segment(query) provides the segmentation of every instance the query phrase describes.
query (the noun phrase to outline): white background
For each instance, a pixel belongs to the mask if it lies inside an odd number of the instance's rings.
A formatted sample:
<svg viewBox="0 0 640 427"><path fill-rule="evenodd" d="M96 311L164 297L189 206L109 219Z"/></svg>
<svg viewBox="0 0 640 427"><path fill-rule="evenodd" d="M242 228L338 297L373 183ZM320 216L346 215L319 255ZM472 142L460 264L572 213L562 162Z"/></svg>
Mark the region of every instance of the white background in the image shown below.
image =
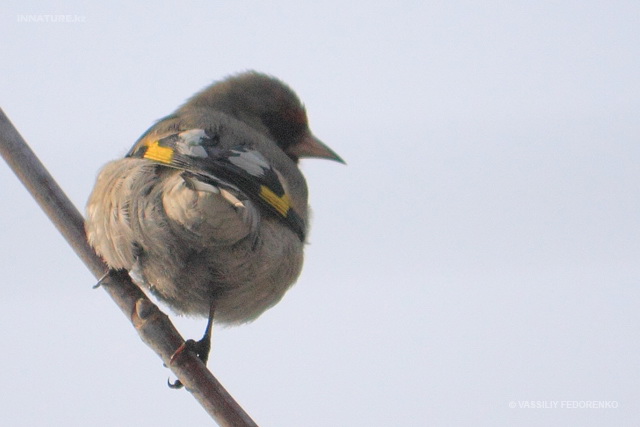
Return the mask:
<svg viewBox="0 0 640 427"><path fill-rule="evenodd" d="M0 16L0 105L78 207L83 207L100 165L123 154L147 127L206 85L229 74L251 68L270 73L291 84L306 104L313 132L347 160L348 165L306 159L301 165L309 184L314 217L304 272L282 302L249 326L215 329L210 369L255 420L262 426L636 425L640 417L639 285L640 225L640 3L635 1L329 2L265 1L151 2L147 4L5 1ZM168 372L102 290L91 290L94 280L4 163L0 163L0 363L2 424L13 426L126 425L149 426L204 425L212 421L187 392L167 389ZM522 401L616 401L616 409L521 409ZM200 337L205 319L176 319L185 337ZM69 15L64 22L23 22L59 14Z"/></svg>

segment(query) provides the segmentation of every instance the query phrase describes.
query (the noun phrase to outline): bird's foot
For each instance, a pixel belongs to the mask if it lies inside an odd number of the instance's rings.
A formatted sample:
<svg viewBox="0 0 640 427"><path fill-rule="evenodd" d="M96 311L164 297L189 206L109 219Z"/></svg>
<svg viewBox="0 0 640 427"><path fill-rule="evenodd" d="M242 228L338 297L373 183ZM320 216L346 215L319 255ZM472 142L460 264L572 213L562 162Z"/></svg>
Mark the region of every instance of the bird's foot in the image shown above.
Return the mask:
<svg viewBox="0 0 640 427"><path fill-rule="evenodd" d="M184 342L173 354L170 359L170 364L172 364L185 350L192 351L206 366L211 348L211 339L215 305L213 301L211 304L206 330L202 338L198 341L191 339ZM168 380L167 382L169 387L175 389L179 389L183 387L182 381L176 380L173 384Z"/></svg>
<svg viewBox="0 0 640 427"><path fill-rule="evenodd" d="M170 359L171 365L178 356L185 351L191 351L206 365L209 355L211 347L210 337L203 337L201 340L197 341L190 339L184 342L173 354ZM182 381L178 380L172 383L168 379L168 387L175 389L179 389L183 387Z"/></svg>

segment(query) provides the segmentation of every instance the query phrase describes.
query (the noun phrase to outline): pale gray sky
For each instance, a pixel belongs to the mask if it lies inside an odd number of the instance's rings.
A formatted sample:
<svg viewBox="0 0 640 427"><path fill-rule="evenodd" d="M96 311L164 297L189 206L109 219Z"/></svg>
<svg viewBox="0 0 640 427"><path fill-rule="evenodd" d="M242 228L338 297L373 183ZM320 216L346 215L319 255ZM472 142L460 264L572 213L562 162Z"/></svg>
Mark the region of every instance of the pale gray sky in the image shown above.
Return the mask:
<svg viewBox="0 0 640 427"><path fill-rule="evenodd" d="M635 425L640 418L639 313L640 285L640 4L636 1L371 2L227 1L131 4L123 1L91 5L81 2L7 1L0 12L0 105L75 203L82 209L101 165L124 154L147 127L213 80L250 68L270 73L289 83L305 102L314 132L347 160L348 166L311 159L301 162L310 188L314 218L303 275L281 303L249 326L215 330L210 368L257 423L264 426L408 426L441 425L506 426ZM210 419L188 393L167 389L168 372L102 290L91 290L94 280L4 163L0 163L3 295L0 299L0 364L5 387L0 403L3 424L14 426L125 425L152 426L203 425ZM200 337L205 319L176 319L185 337ZM67 15L63 22L43 22L59 14ZM611 408L580 408L594 402Z"/></svg>

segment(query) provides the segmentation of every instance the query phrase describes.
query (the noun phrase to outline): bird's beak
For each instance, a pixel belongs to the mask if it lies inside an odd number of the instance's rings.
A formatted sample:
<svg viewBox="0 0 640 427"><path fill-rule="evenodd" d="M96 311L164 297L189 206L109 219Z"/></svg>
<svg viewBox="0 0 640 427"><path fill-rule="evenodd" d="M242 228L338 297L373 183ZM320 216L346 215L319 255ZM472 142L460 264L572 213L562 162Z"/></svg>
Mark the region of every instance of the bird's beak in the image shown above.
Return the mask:
<svg viewBox="0 0 640 427"><path fill-rule="evenodd" d="M308 133L300 142L294 145L287 150L290 154L298 158L318 158L332 160L345 164L347 163L336 153L312 134Z"/></svg>

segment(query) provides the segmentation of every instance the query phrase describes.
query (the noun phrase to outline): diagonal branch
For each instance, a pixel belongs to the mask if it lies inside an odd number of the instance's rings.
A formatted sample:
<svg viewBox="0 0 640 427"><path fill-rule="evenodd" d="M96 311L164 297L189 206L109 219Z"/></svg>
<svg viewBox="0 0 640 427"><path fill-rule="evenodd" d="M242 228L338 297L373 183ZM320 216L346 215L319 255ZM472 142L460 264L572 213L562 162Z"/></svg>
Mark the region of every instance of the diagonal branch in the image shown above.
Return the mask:
<svg viewBox="0 0 640 427"><path fill-rule="evenodd" d="M257 426L197 357L190 352L183 352L170 364L170 357L184 341L170 321L167 315L161 312L131 280L126 272L117 272L111 271L102 282L102 286L130 320L145 343L155 351L216 422L222 426ZM0 153L18 177L95 277L100 279L108 272L108 268L88 244L85 237L83 217L66 196L0 108Z"/></svg>

